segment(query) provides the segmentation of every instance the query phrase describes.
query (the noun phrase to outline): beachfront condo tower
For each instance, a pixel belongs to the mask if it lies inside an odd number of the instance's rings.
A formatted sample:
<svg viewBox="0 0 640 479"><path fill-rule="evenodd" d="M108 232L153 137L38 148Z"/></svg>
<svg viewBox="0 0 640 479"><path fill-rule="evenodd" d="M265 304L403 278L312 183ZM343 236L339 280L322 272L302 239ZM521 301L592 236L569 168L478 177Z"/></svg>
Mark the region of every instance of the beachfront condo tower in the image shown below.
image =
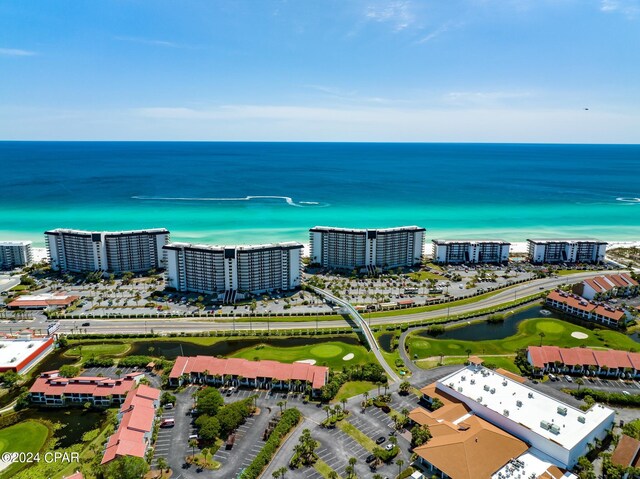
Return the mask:
<svg viewBox="0 0 640 479"><path fill-rule="evenodd" d="M527 239L528 245L528 258L531 263L538 264L571 263L601 263L604 259L606 251L607 243L603 241L592 239Z"/></svg>
<svg viewBox="0 0 640 479"><path fill-rule="evenodd" d="M490 264L503 264L508 262L509 257L510 243L502 240L438 240L434 239L432 242L432 248L433 262L441 264L475 264L479 263Z"/></svg>
<svg viewBox="0 0 640 479"><path fill-rule="evenodd" d="M373 272L379 269L384 270L400 267L407 267L421 263L423 251L425 229L417 226L410 226L382 229L353 229L316 226L310 230L311 263L334 269L366 269Z"/></svg>
<svg viewBox="0 0 640 479"><path fill-rule="evenodd" d="M33 259L32 254L32 241L0 241L0 269L11 269L17 267L26 266L32 263Z"/></svg>
<svg viewBox="0 0 640 479"><path fill-rule="evenodd" d="M170 232L163 228L154 229L116 232L95 232L65 229L56 229L45 232L45 237L52 269L56 270L73 272L106 271L117 273L124 272L141 272L158 268L165 268L163 246L169 242Z"/></svg>
<svg viewBox="0 0 640 479"><path fill-rule="evenodd" d="M164 246L167 266L167 285L179 291L216 294L226 303L233 303L238 298L242 298L248 293L256 294L278 290L292 290L300 287L303 245L295 242L273 244L240 246L221 246L179 243L174 243Z"/></svg>

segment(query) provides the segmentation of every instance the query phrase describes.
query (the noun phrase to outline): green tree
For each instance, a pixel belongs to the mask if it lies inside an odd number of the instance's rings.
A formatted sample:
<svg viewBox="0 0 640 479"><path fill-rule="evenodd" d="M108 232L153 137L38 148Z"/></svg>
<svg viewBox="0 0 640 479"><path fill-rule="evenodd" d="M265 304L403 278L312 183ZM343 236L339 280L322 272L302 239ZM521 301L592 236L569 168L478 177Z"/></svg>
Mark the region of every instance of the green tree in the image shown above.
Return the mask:
<svg viewBox="0 0 640 479"><path fill-rule="evenodd" d="M399 477L402 471L402 466L404 465L404 461L403 459L399 459L395 461L398 466L398 475Z"/></svg>
<svg viewBox="0 0 640 479"><path fill-rule="evenodd" d="M199 436L202 440L204 442L208 444L212 444L219 435L221 430L220 423L216 417L202 416L205 420L200 423Z"/></svg>
<svg viewBox="0 0 640 479"><path fill-rule="evenodd" d="M161 473L165 470L169 471L169 465L167 461L164 457L159 457L157 462L158 466L159 470L160 468Z"/></svg>
<svg viewBox="0 0 640 479"><path fill-rule="evenodd" d="M399 391L403 394L408 394L411 388L411 384L407 381L404 381L400 383L399 387Z"/></svg>
<svg viewBox="0 0 640 479"><path fill-rule="evenodd" d="M196 393L196 402L198 411L205 415L214 416L223 405L224 401L220 393L217 389L210 387L206 387Z"/></svg>
<svg viewBox="0 0 640 479"><path fill-rule="evenodd" d="M192 455L195 459L195 449L198 445L198 440L194 438L195 439L190 439L188 444L192 449Z"/></svg>
<svg viewBox="0 0 640 479"><path fill-rule="evenodd" d="M431 439L431 434L429 429L427 425L422 426L420 425L416 425L411 429L411 433L412 437L411 442L412 447L417 447L426 443Z"/></svg>
<svg viewBox="0 0 640 479"><path fill-rule="evenodd" d="M59 368L59 372L60 376L68 378L75 377L77 377L80 373L80 367L69 365L64 365Z"/></svg>
<svg viewBox="0 0 640 479"><path fill-rule="evenodd" d="M132 456L122 456L109 462L104 466L103 475L105 479L139 479L145 475L149 470L149 466L143 458Z"/></svg>

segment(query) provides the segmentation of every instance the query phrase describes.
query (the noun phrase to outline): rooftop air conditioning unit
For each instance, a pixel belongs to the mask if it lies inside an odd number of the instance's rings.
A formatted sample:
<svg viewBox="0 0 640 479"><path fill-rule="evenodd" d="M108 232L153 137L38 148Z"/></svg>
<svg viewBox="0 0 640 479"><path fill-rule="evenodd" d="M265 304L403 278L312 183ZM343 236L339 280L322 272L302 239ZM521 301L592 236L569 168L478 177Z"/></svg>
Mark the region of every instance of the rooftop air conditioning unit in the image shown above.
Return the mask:
<svg viewBox="0 0 640 479"><path fill-rule="evenodd" d="M529 392L528 395L529 398L533 398L533 393L531 392Z"/></svg>
<svg viewBox="0 0 640 479"><path fill-rule="evenodd" d="M475 384L475 379L471 379L470 382L470 384L473 384L471 385Z"/></svg>
<svg viewBox="0 0 640 479"><path fill-rule="evenodd" d="M503 412L503 415L506 417L510 416L509 415L509 410L505 409Z"/></svg>
<svg viewBox="0 0 640 479"><path fill-rule="evenodd" d="M465 381L466 380L466 376L462 375L464 376L461 376L461 381Z"/></svg>
<svg viewBox="0 0 640 479"><path fill-rule="evenodd" d="M522 407L522 403L523 404L521 400L517 400L516 403L517 407Z"/></svg>
<svg viewBox="0 0 640 479"><path fill-rule="evenodd" d="M494 394L496 390L494 389L496 388L491 388L490 392L492 393L490 394Z"/></svg>
<svg viewBox="0 0 640 479"><path fill-rule="evenodd" d="M462 392L463 390L463 388L462 387L458 387L457 390L458 392Z"/></svg>
<svg viewBox="0 0 640 479"><path fill-rule="evenodd" d="M484 389L485 391L489 391L490 390L490 386L488 385L484 385Z"/></svg>
<svg viewBox="0 0 640 479"><path fill-rule="evenodd" d="M556 435L560 433L560 428L558 425L552 424L549 429L549 431Z"/></svg>
<svg viewBox="0 0 640 479"><path fill-rule="evenodd" d="M566 416L567 414L567 408L565 407L560 407L560 405L557 409L557 413L561 415Z"/></svg>
<svg viewBox="0 0 640 479"><path fill-rule="evenodd" d="M540 422L540 426L542 429L549 430L552 424L547 421L543 420Z"/></svg>
<svg viewBox="0 0 640 479"><path fill-rule="evenodd" d="M476 401L479 403L482 403L482 398L483 400L482 396L479 396Z"/></svg>
<svg viewBox="0 0 640 479"><path fill-rule="evenodd" d="M586 421L586 420L585 416L578 416L578 420L579 422L584 424Z"/></svg>
<svg viewBox="0 0 640 479"><path fill-rule="evenodd" d="M508 383L505 379L502 383L503 386L507 386Z"/></svg>

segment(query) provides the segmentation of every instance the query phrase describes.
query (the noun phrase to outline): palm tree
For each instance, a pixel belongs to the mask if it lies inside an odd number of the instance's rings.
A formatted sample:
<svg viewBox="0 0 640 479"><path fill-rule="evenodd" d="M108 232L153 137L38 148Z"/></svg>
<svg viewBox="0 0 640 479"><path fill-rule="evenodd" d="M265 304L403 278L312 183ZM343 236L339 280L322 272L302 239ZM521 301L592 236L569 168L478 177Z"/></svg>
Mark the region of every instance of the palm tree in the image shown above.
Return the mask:
<svg viewBox="0 0 640 479"><path fill-rule="evenodd" d="M542 341L545 336L545 333L541 331L541 332L538 333L539 337L540 335L540 346L542 346Z"/></svg>
<svg viewBox="0 0 640 479"><path fill-rule="evenodd" d="M396 462L396 463L398 466L398 473L399 477L402 471L402 467L404 464L404 460L402 459L398 459Z"/></svg>
<svg viewBox="0 0 640 479"><path fill-rule="evenodd" d="M251 310L250 323L250 331L252 331L252 318L255 313L255 311L257 307L257 302L255 298L253 298L249 306L250 312Z"/></svg>
<svg viewBox="0 0 640 479"><path fill-rule="evenodd" d="M279 469L280 475L280 477L283 479L285 478L287 472L287 468L286 467L282 467Z"/></svg>
<svg viewBox="0 0 640 479"><path fill-rule="evenodd" d="M327 419L329 419L330 413L332 410L331 406L327 405L326 404L323 408L323 409L327 414Z"/></svg>
<svg viewBox="0 0 640 479"><path fill-rule="evenodd" d="M281 470L277 469L273 471L272 476L275 479L279 479L280 477L280 471Z"/></svg>
<svg viewBox="0 0 640 479"><path fill-rule="evenodd" d="M196 438L189 440L189 446L192 447L192 455L195 459L195 449L198 445L198 442Z"/></svg>
<svg viewBox="0 0 640 479"><path fill-rule="evenodd" d="M328 478L331 479L339 479L339 477L336 471L332 470L328 473ZM382 479L382 477L379 478Z"/></svg>
<svg viewBox="0 0 640 479"><path fill-rule="evenodd" d="M163 457L159 457L157 463L159 468L162 476L163 471L166 469L168 470L169 468L167 460Z"/></svg>
<svg viewBox="0 0 640 479"><path fill-rule="evenodd" d="M468 356L468 360L472 351L471 349L466 349L465 353L466 352Z"/></svg>
<svg viewBox="0 0 640 479"><path fill-rule="evenodd" d="M275 404L280 407L281 413L282 415L283 413L283 407L285 403L283 402L285 401L279 401Z"/></svg>
<svg viewBox="0 0 640 479"><path fill-rule="evenodd" d="M575 382L578 386L578 391L579 391L581 386L584 385L584 380L581 378L577 378L575 381Z"/></svg>
<svg viewBox="0 0 640 479"><path fill-rule="evenodd" d="M340 402L342 403L342 407L343 411L347 412L346 405L347 401L346 398L342 398Z"/></svg>

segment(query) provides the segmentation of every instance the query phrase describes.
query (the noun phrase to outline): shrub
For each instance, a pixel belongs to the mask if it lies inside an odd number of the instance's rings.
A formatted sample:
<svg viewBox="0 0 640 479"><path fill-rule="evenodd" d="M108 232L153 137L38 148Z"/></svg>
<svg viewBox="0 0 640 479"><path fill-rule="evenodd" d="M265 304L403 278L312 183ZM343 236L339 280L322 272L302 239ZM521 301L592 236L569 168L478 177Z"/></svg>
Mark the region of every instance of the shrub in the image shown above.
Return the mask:
<svg viewBox="0 0 640 479"><path fill-rule="evenodd" d="M286 410L259 453L249 466L240 474L240 479L254 479L258 478L263 470L271 460L276 452L286 434L297 425L301 418L301 414L296 408L291 408Z"/></svg>

